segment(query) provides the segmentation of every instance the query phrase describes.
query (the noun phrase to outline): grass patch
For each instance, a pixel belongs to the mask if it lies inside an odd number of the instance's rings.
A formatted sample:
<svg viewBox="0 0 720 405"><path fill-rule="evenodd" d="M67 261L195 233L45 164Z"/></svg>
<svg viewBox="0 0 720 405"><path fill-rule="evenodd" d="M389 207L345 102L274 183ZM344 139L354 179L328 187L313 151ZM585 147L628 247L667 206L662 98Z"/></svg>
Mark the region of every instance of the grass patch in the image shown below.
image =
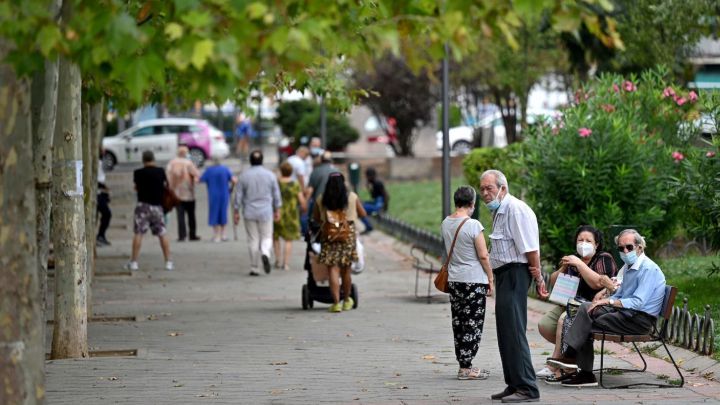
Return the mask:
<svg viewBox="0 0 720 405"><path fill-rule="evenodd" d="M607 369L605 372L605 374L612 375L623 375L624 373L624 371L617 369Z"/></svg>
<svg viewBox="0 0 720 405"><path fill-rule="evenodd" d="M545 351L541 353L541 355L546 356L550 355L550 352L546 351Z"/></svg>
<svg viewBox="0 0 720 405"><path fill-rule="evenodd" d="M617 354L614 352L606 349L602 351L598 349L594 349L594 354L597 355L603 354L606 355L612 355Z"/></svg>

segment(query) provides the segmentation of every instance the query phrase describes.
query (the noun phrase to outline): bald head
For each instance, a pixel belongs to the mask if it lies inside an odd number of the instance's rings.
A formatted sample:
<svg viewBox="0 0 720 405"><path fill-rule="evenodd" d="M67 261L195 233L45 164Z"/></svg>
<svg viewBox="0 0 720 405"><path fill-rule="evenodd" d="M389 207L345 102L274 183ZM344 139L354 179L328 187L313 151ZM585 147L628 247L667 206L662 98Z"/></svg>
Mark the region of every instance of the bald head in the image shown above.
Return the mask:
<svg viewBox="0 0 720 405"><path fill-rule="evenodd" d="M177 156L181 158L186 158L189 152L189 148L185 145L179 145L177 151Z"/></svg>

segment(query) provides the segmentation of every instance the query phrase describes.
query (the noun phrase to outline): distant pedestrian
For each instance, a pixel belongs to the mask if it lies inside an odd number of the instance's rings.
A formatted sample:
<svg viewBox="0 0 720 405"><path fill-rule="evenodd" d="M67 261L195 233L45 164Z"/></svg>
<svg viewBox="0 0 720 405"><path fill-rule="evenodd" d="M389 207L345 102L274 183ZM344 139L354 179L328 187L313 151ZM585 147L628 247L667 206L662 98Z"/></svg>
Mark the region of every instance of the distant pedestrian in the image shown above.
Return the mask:
<svg viewBox="0 0 720 405"><path fill-rule="evenodd" d="M313 169L308 170L306 163L306 158L310 155L308 147L304 146L300 146L297 150L294 155L288 157L287 162L291 165L293 170L291 178L292 180L297 181L303 190L309 181L309 175Z"/></svg>
<svg viewBox="0 0 720 405"><path fill-rule="evenodd" d="M250 138L252 134L252 128L251 121L243 114L239 114L236 119L235 133L236 145L236 155L242 159L245 159L248 153L249 148Z"/></svg>
<svg viewBox="0 0 720 405"><path fill-rule="evenodd" d="M339 312L353 309L354 301L351 295L351 264L358 261L358 255L356 245L356 234L354 221L367 215L357 195L347 189L343 175L337 171L329 174L326 187L315 203L313 214L314 221L321 225L320 230L321 250L318 258L318 262L326 265L329 270L329 281L333 304L329 307L329 312ZM339 279L342 279L343 303L340 305L340 290ZM334 229L342 230L335 235L329 233Z"/></svg>
<svg viewBox="0 0 720 405"><path fill-rule="evenodd" d="M231 188L237 181L228 167L221 164L218 159L213 159L214 165L207 168L201 177L199 181L206 183L208 192L208 201L209 205L208 212L208 224L213 227L213 242L220 242L229 240L225 234L225 227L228 221L227 216Z"/></svg>
<svg viewBox="0 0 720 405"><path fill-rule="evenodd" d="M373 227L368 216L378 213L386 211L389 201L389 196L383 182L378 179L376 171L373 167L366 170L367 187L372 200L363 202L363 206L368 215L362 218L362 221L365 226L365 228L361 234L363 235L372 231Z"/></svg>
<svg viewBox="0 0 720 405"><path fill-rule="evenodd" d="M288 262L292 249L292 241L300 239L300 212L307 210L307 204L298 181L292 179L293 168L289 162L283 162L280 167L280 176L278 180L282 203L279 220L275 222L273 236L274 241L275 263L275 267L289 270ZM284 245L281 252L281 238Z"/></svg>
<svg viewBox="0 0 720 405"><path fill-rule="evenodd" d="M195 210L196 206L195 195L195 184L199 181L200 175L194 163L188 158L189 150L186 145L178 145L177 157L170 160L166 168L166 173L170 189L174 191L181 203L177 206L178 232L178 242L184 241L187 236L187 231L185 218L186 214L188 218L189 232L189 241L196 241L200 240L196 231L196 217Z"/></svg>
<svg viewBox="0 0 720 405"><path fill-rule="evenodd" d="M263 167L263 153L259 150L251 151L250 158L251 167L241 174L236 190L234 205L234 222L238 225L241 209L245 226L251 262L250 276L258 276L258 260L262 260L263 267L266 274L271 271L270 257L272 248L273 220L280 220L280 208L282 204L280 194L278 182L275 175L269 170Z"/></svg>
<svg viewBox="0 0 720 405"><path fill-rule="evenodd" d="M539 398L535 372L532 365L529 347L526 336L527 316L527 291L533 278L537 284L538 295L543 298L548 297L541 271L539 251L539 233L536 215L528 205L510 194L507 179L502 172L495 170L487 170L480 177L481 197L493 215L493 229L489 237L491 241L490 260L496 280L496 323L498 343L506 387L502 392L492 395L490 399L502 399L504 403L537 402Z"/></svg>
<svg viewBox="0 0 720 405"><path fill-rule="evenodd" d="M142 155L143 168L135 170L133 175L135 187L137 194L137 202L134 213L134 235L132 243L132 253L130 262L126 266L127 270L137 271L139 267L137 262L142 242L143 235L150 229L153 235L158 236L165 261L165 270L174 270L174 265L170 258L170 252L169 239L167 238L162 204L164 188L168 185L165 170L156 166L153 151L145 150Z"/></svg>
<svg viewBox="0 0 720 405"><path fill-rule="evenodd" d="M309 208L312 214L312 209L318 197L324 192L328 177L332 173L339 173L339 170L332 165L332 154L328 151L324 151L319 157L319 164L314 168L309 180L309 183L305 190L305 194L309 201Z"/></svg>
<svg viewBox="0 0 720 405"><path fill-rule="evenodd" d="M486 297L492 295L494 277L491 268L482 225L480 222L470 217L475 209L476 193L471 186L461 186L454 193L455 212L443 220L441 228L446 254L450 254L454 239L455 243L448 265L450 297L455 353L459 366L457 378L461 380L487 379L489 372L472 366L472 362L477 352L482 337L486 306Z"/></svg>
<svg viewBox="0 0 720 405"><path fill-rule="evenodd" d="M97 214L100 216L99 227L96 239L97 246L108 246L112 244L106 239L106 232L109 226L112 217L112 213L109 205L110 199L109 189L106 184L106 176L103 168L102 161L100 161L98 167L98 180L97 203ZM103 150L99 155L103 156Z"/></svg>

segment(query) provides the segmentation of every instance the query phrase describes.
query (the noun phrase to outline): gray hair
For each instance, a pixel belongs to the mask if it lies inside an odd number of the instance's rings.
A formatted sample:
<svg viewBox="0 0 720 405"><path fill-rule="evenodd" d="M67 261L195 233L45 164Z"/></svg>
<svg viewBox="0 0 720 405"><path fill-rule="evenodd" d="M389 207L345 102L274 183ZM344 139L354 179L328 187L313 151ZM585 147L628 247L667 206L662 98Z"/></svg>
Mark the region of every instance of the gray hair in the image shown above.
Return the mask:
<svg viewBox="0 0 720 405"><path fill-rule="evenodd" d="M454 201L456 208L460 208L469 207L475 204L476 196L476 192L474 188L470 186L461 186L454 192Z"/></svg>
<svg viewBox="0 0 720 405"><path fill-rule="evenodd" d="M644 251L646 247L646 242L644 238L639 233L639 232L634 229L626 229L622 231L614 238L614 239L616 246L619 242L619 240L623 235L628 234L632 234L634 237L634 241L636 245L642 247Z"/></svg>
<svg viewBox="0 0 720 405"><path fill-rule="evenodd" d="M494 169L490 169L483 172L480 176L480 181L489 175L494 175L496 180L496 185L498 189L504 186L509 194L509 187L506 176L502 172Z"/></svg>

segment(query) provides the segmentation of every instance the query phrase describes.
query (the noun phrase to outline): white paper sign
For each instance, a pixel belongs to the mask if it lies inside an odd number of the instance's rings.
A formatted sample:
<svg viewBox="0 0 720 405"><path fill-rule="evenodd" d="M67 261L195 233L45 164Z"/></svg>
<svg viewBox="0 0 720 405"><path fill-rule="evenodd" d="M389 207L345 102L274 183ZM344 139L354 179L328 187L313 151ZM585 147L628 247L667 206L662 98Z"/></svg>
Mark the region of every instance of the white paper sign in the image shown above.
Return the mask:
<svg viewBox="0 0 720 405"><path fill-rule="evenodd" d="M83 195L84 191L83 186L83 161L81 160L77 160L75 161L76 177L76 184L75 195Z"/></svg>

